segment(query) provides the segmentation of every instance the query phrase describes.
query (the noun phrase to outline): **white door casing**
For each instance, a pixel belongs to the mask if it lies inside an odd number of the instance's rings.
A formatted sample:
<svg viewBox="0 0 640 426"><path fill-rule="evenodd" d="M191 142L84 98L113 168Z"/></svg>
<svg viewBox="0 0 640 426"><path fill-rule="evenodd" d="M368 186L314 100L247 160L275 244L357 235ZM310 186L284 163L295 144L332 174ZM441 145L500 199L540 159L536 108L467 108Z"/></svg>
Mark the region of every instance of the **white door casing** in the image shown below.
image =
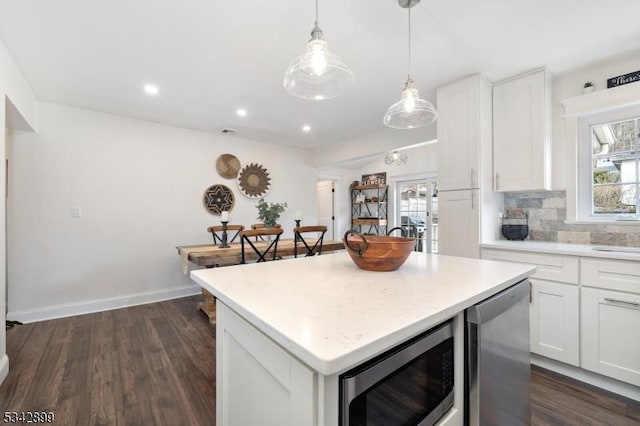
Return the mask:
<svg viewBox="0 0 640 426"><path fill-rule="evenodd" d="M335 185L333 180L323 180L317 182L317 215L318 225L322 225L327 226L327 232L324 239L331 240L335 240L335 204L334 191Z"/></svg>

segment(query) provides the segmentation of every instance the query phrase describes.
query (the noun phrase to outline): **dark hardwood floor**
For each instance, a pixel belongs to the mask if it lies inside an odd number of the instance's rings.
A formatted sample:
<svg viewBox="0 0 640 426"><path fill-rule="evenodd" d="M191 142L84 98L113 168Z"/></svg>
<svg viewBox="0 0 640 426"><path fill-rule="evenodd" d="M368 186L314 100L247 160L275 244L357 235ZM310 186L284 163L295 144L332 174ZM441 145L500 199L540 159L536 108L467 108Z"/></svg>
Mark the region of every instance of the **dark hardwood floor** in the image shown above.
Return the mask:
<svg viewBox="0 0 640 426"><path fill-rule="evenodd" d="M0 388L0 413L7 411L55 411L55 425L215 425L215 329L196 308L198 296L176 300L93 314L17 326L7 331L7 350L10 361L10 373Z"/></svg>
<svg viewBox="0 0 640 426"><path fill-rule="evenodd" d="M201 295L170 301L99 313L17 326L7 331L7 348L10 359L10 374L0 388L0 411L54 411L57 425L215 425L215 329L196 307ZM640 425L640 404L550 372L534 367L532 373L532 425Z"/></svg>

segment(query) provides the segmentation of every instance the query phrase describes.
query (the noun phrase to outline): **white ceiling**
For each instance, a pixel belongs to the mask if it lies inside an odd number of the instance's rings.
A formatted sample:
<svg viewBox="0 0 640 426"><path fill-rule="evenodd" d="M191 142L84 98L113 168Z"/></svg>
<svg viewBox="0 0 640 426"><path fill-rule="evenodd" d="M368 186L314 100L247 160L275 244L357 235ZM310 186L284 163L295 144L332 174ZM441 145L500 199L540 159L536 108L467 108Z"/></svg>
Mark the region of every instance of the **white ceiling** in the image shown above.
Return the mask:
<svg viewBox="0 0 640 426"><path fill-rule="evenodd" d="M281 79L289 62L303 52L314 20L314 0L180 0L111 0L107 1L75 0L0 1L0 36L39 99L215 133L225 127L239 130L238 137L308 149L343 141L383 129L382 118L387 108L399 98L407 72L407 13L393 0L320 0L320 25L331 50L339 54L356 74L355 90L341 97L318 102L300 100L284 92ZM555 74L640 48L640 0L423 0L413 11L413 75L422 96L434 102L436 86L479 71L495 81L543 65ZM156 98L143 95L142 85L148 82L157 84L161 92ZM234 114L237 107L247 108L249 114L242 119ZM314 129L306 135L299 128L306 123Z"/></svg>

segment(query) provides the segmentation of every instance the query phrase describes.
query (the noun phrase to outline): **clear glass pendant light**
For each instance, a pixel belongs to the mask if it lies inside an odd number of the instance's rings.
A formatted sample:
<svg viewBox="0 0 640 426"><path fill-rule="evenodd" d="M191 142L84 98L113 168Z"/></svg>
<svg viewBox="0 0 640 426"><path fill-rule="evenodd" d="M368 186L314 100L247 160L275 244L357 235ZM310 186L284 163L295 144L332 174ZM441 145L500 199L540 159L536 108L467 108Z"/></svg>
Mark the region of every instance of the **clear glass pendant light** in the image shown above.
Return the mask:
<svg viewBox="0 0 640 426"><path fill-rule="evenodd" d="M411 76L411 8L421 0L399 0L399 6L408 8L408 27L409 31L408 44L408 75L402 95L401 100L393 104L387 111L382 121L386 126L397 129L411 129L425 126L431 124L436 121L437 115L435 108L431 103L421 98Z"/></svg>
<svg viewBox="0 0 640 426"><path fill-rule="evenodd" d="M329 52L318 22L318 0L316 0L316 18L314 27L311 33L311 38L307 45L306 52L291 62L285 73L283 84L286 90L291 94L299 98L317 100L334 98L346 93L352 88L354 81L354 74L338 55Z"/></svg>

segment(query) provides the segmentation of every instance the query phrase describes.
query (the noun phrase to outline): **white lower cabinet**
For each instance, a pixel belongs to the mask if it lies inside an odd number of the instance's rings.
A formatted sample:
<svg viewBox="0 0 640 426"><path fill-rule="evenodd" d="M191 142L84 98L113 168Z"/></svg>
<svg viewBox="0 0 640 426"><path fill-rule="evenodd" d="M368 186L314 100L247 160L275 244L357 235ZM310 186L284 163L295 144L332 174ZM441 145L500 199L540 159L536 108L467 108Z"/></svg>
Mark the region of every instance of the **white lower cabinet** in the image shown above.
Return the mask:
<svg viewBox="0 0 640 426"><path fill-rule="evenodd" d="M530 332L530 349L532 353L581 368L582 375L586 370L597 373L591 383L637 399L638 388L629 389L640 386L640 321L640 261L536 252L491 248L482 248L482 259L533 264L538 268L531 277ZM602 376L614 379L607 382ZM560 372L569 372L563 368ZM581 381L585 376L578 376Z"/></svg>
<svg viewBox="0 0 640 426"><path fill-rule="evenodd" d="M216 366L217 372L224 376L217 379L216 400L217 407L216 424L222 426L285 426L316 425L316 374L290 355L223 304L217 303L217 321L216 336L222 350L217 352Z"/></svg>
<svg viewBox="0 0 640 426"><path fill-rule="evenodd" d="M530 352L575 366L579 366L580 337L579 332L579 261L577 257L569 256L561 256L544 253L535 253L489 249L482 249L482 259L484 259L531 264L536 266L536 272L530 277L531 285L530 324Z"/></svg>
<svg viewBox="0 0 640 426"><path fill-rule="evenodd" d="M438 215L439 253L445 255L479 258L480 226L480 219L478 205L478 190L457 190L455 191L440 191L438 197Z"/></svg>
<svg viewBox="0 0 640 426"><path fill-rule="evenodd" d="M565 284L542 280L531 279L530 330L531 343L530 347L531 352L579 367L579 291L577 285Z"/></svg>
<svg viewBox="0 0 640 426"><path fill-rule="evenodd" d="M582 298L581 309L582 343L581 347L582 361L582 368L593 371L640 387L640 339L638 339L638 330L640 326L640 294L627 293L615 291L591 288L582 288L581 293Z"/></svg>
<svg viewBox="0 0 640 426"><path fill-rule="evenodd" d="M640 326L640 262L634 261L603 259L582 259L580 267L581 277L581 327L582 341L581 346L582 368L635 385L640 387L640 339L638 339L638 330Z"/></svg>

